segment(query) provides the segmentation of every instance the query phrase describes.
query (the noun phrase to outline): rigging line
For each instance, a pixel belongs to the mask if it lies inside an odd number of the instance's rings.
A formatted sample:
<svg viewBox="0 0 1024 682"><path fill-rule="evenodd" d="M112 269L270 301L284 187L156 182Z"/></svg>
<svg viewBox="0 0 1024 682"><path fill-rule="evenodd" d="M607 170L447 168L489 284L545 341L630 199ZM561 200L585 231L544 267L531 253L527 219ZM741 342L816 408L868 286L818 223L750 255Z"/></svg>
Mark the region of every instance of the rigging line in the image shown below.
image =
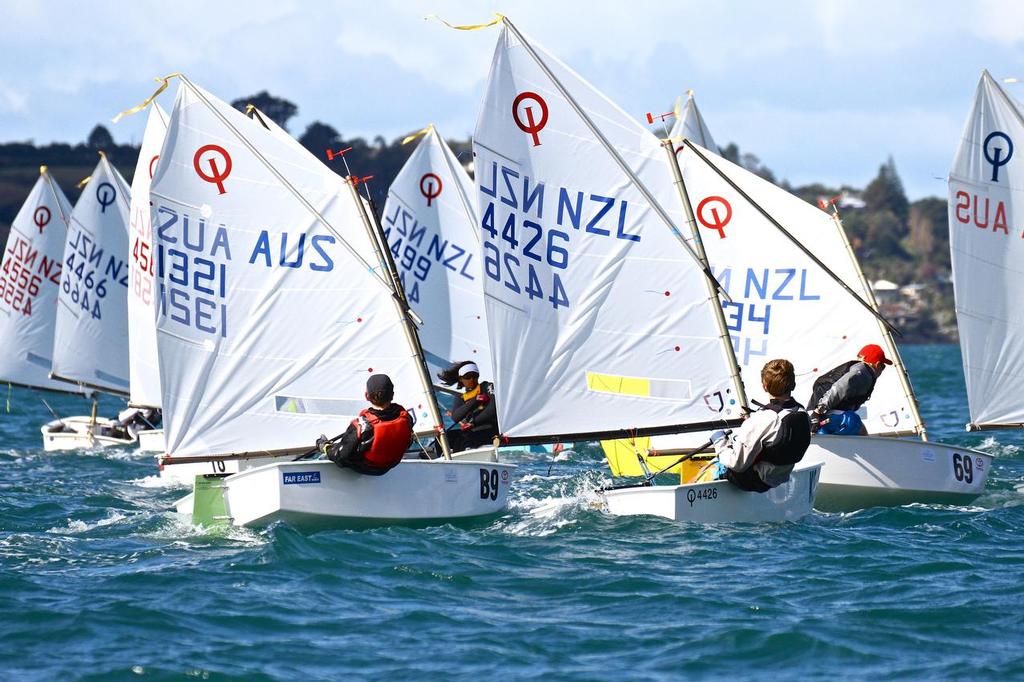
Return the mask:
<svg viewBox="0 0 1024 682"><path fill-rule="evenodd" d="M861 305L892 332L902 337L902 333L883 316L875 310L866 302L848 285L787 230L757 202L715 164L710 161L690 140L684 138L682 143L692 151L736 192L742 197L766 219L827 274Z"/></svg>
<svg viewBox="0 0 1024 682"><path fill-rule="evenodd" d="M478 246L480 245L480 236L477 229L476 218L472 212L468 197L464 193L463 188L449 154L449 151L440 135L432 123L431 128L434 135L438 137L442 154L448 167L453 182L467 217L472 226L471 231L475 239Z"/></svg>
<svg viewBox="0 0 1024 682"><path fill-rule="evenodd" d="M333 225L287 180L265 156L225 117L187 77L180 75L182 82L190 87L193 92L203 103L239 140L275 177L285 188L289 190L310 213L333 234L335 235L354 258L365 266L381 284L387 288L393 294L395 290L388 281L379 274L377 269L364 260L360 254L356 251Z"/></svg>
<svg viewBox="0 0 1024 682"><path fill-rule="evenodd" d="M636 175L617 151L604 136L586 113L569 93L558 79L514 25L507 17L502 17L503 22L521 43L523 47L570 105L591 132L597 139L662 221L675 235L677 231L671 218ZM690 246L680 239L681 244L700 269L713 285L716 291L720 292L730 302L731 298L708 267L693 250Z"/></svg>

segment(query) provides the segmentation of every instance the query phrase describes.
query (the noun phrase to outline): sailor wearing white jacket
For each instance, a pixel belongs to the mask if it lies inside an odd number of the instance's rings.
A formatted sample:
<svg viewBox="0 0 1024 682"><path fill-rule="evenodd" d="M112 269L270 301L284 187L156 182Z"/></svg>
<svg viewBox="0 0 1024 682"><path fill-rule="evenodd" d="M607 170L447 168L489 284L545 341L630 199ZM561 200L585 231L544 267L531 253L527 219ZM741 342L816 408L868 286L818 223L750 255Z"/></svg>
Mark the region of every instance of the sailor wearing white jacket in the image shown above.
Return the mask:
<svg viewBox="0 0 1024 682"><path fill-rule="evenodd" d="M783 358L767 362L761 371L762 385L771 397L770 403L750 416L733 434L728 435L720 431L712 434L719 463L724 470L719 477L728 480L742 489L753 492L764 492L787 481L796 463L801 460L810 443L810 420L803 407L790 396L795 386L795 376L793 364Z"/></svg>

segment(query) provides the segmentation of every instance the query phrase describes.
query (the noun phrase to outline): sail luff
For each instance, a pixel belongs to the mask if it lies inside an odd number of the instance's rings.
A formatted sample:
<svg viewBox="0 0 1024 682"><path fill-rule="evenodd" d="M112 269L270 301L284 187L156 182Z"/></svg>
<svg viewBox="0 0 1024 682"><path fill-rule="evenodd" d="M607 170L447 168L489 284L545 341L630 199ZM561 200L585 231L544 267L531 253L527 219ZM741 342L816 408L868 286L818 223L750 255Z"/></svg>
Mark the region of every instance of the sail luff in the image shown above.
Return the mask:
<svg viewBox="0 0 1024 682"><path fill-rule="evenodd" d="M714 312L724 356L730 368L733 385L741 409L749 409L747 397L741 375L741 370L733 346L717 291L710 281L706 281L709 296L708 301ZM710 265L692 206L683 175L678 163L674 145L671 141L667 141L663 146L669 158L669 165L672 171L675 186L677 187L697 254L706 269L710 270Z"/></svg>

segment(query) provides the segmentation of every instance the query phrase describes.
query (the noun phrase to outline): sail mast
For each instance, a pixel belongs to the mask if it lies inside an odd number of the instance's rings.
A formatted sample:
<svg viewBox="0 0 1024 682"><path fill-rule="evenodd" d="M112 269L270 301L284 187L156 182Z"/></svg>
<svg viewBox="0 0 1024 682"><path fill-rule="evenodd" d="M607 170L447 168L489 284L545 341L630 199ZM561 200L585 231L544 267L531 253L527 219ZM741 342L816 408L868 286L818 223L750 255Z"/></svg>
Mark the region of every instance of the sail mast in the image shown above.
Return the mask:
<svg viewBox="0 0 1024 682"><path fill-rule="evenodd" d="M739 366L717 292L710 280L706 281L709 296L708 301L715 311L715 318L724 352L730 368L734 389L741 409L747 408L747 398L742 380ZM694 244L699 257L706 269L710 268L703 241L696 224L696 219L682 173L675 152L674 145L670 139L662 143L669 157L669 162L674 178L674 183L678 189Z"/></svg>
<svg viewBox="0 0 1024 682"><path fill-rule="evenodd" d="M426 396L430 415L437 427L437 435L445 459L451 459L451 451L440 410L426 366L424 354L404 291L401 285L396 266L389 250L381 248L381 244L385 243L383 232L375 216L372 220L368 215L364 204L355 187L356 178L350 176L347 181L377 256L381 263L385 264L394 289L392 297L403 323L403 329L408 343L416 355L416 369Z"/></svg>
<svg viewBox="0 0 1024 682"><path fill-rule="evenodd" d="M891 331L875 317L886 346L887 356L893 360L902 389L909 405L914 422L914 429L923 441L927 441L927 430L919 409L918 401L911 385L908 372L897 347ZM878 306L877 301L861 267L843 227L841 221L837 207L833 203L833 212L831 216L847 252L854 270L857 274L868 303L878 312Z"/></svg>

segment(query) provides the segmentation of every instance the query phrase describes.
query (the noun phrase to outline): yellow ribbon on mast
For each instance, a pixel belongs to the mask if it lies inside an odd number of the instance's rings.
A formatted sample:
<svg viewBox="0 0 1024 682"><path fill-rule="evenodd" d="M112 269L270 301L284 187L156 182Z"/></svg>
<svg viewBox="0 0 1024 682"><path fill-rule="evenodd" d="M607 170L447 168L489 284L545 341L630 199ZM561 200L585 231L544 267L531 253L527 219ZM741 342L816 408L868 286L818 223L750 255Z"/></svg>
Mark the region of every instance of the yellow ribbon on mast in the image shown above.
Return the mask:
<svg viewBox="0 0 1024 682"><path fill-rule="evenodd" d="M434 124L432 123L426 127L417 132L414 133L407 136L402 140L401 145L405 145L424 135L428 134L432 130L434 129Z"/></svg>
<svg viewBox="0 0 1024 682"><path fill-rule="evenodd" d="M131 108L121 112L112 119L112 123L116 123L123 118L141 111L151 104L161 93L169 87L169 81L173 78L182 76L181 72L176 72L161 78L155 78L154 80L161 84L155 92L141 103Z"/></svg>
<svg viewBox="0 0 1024 682"><path fill-rule="evenodd" d="M495 19L487 23L463 25L454 25L446 21L435 14L427 15L424 20L434 19L455 30L472 31L491 27L501 23L506 17L499 13L495 13Z"/></svg>

